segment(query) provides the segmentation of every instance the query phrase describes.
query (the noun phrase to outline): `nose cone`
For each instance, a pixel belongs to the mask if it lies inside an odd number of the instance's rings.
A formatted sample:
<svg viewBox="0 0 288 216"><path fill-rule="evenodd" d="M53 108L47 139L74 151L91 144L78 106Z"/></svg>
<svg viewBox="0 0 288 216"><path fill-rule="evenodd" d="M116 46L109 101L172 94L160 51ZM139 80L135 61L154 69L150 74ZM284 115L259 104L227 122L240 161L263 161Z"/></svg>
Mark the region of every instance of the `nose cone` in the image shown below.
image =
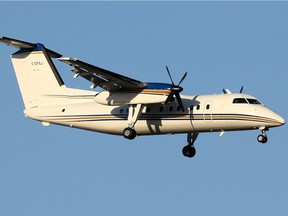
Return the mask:
<svg viewBox="0 0 288 216"><path fill-rule="evenodd" d="M272 117L275 123L275 126L281 126L285 124L285 119L279 115L277 113L273 112L273 117Z"/></svg>
<svg viewBox="0 0 288 216"><path fill-rule="evenodd" d="M265 125L269 128L270 127L276 127L281 126L285 124L285 119L281 116L267 107L262 107L261 112L263 115L264 116L266 117L266 121L267 125ZM260 112L260 109L259 110Z"/></svg>
<svg viewBox="0 0 288 216"><path fill-rule="evenodd" d="M280 124L280 126L285 124L285 120L286 119L282 118L279 114L277 119L276 119Z"/></svg>

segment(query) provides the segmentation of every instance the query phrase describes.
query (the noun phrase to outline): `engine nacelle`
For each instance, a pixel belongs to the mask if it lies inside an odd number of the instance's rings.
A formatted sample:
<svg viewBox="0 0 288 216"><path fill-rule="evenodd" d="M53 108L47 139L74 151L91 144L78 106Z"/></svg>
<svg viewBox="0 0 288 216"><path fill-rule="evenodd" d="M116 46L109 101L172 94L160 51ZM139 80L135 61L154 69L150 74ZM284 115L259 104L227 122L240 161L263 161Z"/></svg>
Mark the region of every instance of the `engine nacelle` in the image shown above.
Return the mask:
<svg viewBox="0 0 288 216"><path fill-rule="evenodd" d="M164 103L167 98L167 95L163 94L152 94L146 93L142 91L136 92L129 92L119 91L112 93L111 93L107 91L103 91L99 93L99 94L95 96L94 100L98 103L105 105L119 105L140 104L147 104L160 103Z"/></svg>

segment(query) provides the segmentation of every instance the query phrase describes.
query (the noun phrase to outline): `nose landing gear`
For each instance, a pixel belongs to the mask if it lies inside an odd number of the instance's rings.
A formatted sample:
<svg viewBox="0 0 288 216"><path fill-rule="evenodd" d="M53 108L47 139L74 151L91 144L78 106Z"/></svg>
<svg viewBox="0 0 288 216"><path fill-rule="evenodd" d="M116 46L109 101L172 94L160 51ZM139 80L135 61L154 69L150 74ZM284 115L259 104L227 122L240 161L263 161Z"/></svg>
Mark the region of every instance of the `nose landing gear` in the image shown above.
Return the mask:
<svg viewBox="0 0 288 216"><path fill-rule="evenodd" d="M266 130L265 129L261 129L262 134L260 134L257 138L258 142L265 144L268 140L268 138L266 134Z"/></svg>

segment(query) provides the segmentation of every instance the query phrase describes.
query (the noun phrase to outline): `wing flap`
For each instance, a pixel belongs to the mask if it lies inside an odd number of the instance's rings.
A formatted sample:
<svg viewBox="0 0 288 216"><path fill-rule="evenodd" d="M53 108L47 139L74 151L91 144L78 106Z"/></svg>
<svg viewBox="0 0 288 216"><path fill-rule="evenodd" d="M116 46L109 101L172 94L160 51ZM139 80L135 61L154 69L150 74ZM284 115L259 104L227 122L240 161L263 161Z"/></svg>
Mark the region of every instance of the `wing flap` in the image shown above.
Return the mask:
<svg viewBox="0 0 288 216"><path fill-rule="evenodd" d="M75 73L74 77L76 77L80 76L93 83L93 87L99 86L100 87L110 92L116 91L122 89L124 90L129 89L141 89L146 88L147 84L137 80L118 74L107 70L87 63L79 60L75 58L59 58L59 60L70 65L70 66L75 67L71 70Z"/></svg>

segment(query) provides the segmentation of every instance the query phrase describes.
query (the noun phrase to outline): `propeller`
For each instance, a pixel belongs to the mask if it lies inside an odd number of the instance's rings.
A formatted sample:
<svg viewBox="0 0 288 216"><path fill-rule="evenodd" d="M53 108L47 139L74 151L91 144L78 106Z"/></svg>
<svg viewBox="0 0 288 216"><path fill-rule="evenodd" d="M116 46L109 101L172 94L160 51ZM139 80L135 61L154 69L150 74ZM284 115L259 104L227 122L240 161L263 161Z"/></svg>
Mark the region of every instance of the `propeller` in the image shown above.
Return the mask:
<svg viewBox="0 0 288 216"><path fill-rule="evenodd" d="M180 96L180 92L184 91L183 90L183 89L180 85L186 77L187 76L187 72L185 72L185 73L179 82L176 86L173 80L170 72L168 66L166 66L166 69L170 78L172 84L170 89L171 91L166 100L164 104L167 105L174 97L175 96L178 103L180 107L183 112L185 111L182 100Z"/></svg>

